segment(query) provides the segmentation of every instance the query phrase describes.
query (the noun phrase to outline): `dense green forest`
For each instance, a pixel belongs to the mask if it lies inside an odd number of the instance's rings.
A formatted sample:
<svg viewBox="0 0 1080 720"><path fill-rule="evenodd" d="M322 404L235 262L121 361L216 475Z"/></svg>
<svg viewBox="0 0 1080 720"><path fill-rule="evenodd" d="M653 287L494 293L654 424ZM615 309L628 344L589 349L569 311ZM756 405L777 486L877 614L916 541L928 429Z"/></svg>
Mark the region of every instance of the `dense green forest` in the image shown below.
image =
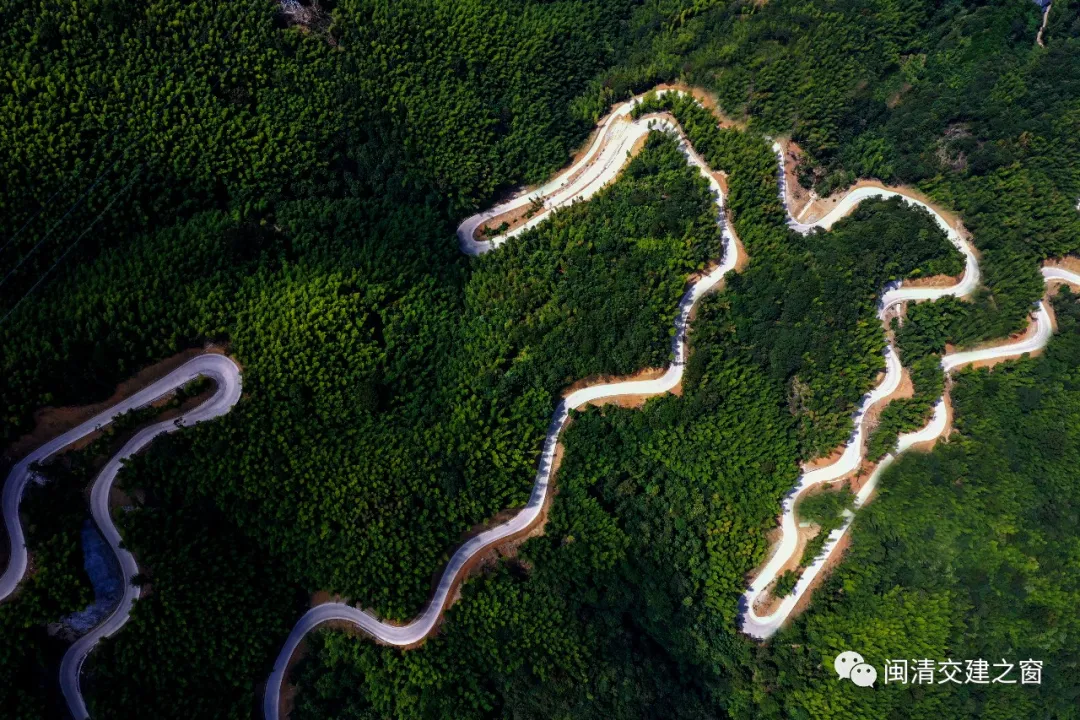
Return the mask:
<svg viewBox="0 0 1080 720"><path fill-rule="evenodd" d="M565 435L567 451L558 475L559 492L543 538L528 542L514 561L466 590L466 599L452 609L443 634L429 640L422 651L401 653L347 635L327 634L315 643L316 654L300 667L299 717L714 717L720 709L750 713L754 703L730 704L729 686L751 664L752 644L737 632L737 604L747 573L765 557L765 533L773 527L779 499L796 482L799 457L806 452L807 407L789 392L804 372L804 394L817 393L839 420L822 442L841 441L850 431L850 410L882 365L884 334L875 314L877 293L889 278L958 270L959 256L928 216L896 201L868 203L830 232L805 238L788 232L776 213L750 211L754 191L775 193L768 145L736 131L720 131L689 103L667 101L709 162L728 163L732 218L751 255L750 265L719 294L705 299L692 329L693 349L682 396L653 399L641 410L593 409L580 415ZM815 370L811 359L831 361L856 387L847 390L828 383L829 374ZM775 337L821 344L818 352L767 353L786 346ZM741 322L738 309L769 308ZM836 293L835 306L822 288Z"/></svg>
<svg viewBox="0 0 1080 720"><path fill-rule="evenodd" d="M908 455L885 473L880 497L856 517L850 555L814 598L814 609L755 657L756 685L768 689L767 717L854 718L891 716L1009 718L1074 717L1080 696L1075 680L1080 664L1076 645L1070 641L1080 619L1075 609L1080 596L1078 529L1080 438L1080 373L1080 301L1067 292L1055 305L1060 330L1043 357L1008 363L992 370L963 371L953 389L957 434L933 453ZM880 686L872 694L833 680L825 660L846 647L854 647L879 668L889 658L986 659L992 663L1034 659L1044 661L1041 686L1010 685Z"/></svg>
<svg viewBox="0 0 1080 720"><path fill-rule="evenodd" d="M237 309L237 327L230 332L253 398L216 424L185 434L185 450L161 455L151 488L206 495L240 526L258 527L257 540L306 590L334 589L393 617L409 618L426 598L428 581L461 531L524 499L556 393L578 378L664 364L668 352L669 328L686 276L720 254L719 231L705 185L667 136L653 136L616 185L476 263L458 297L425 272L410 288L408 270L385 255L384 243L360 236L354 277L327 276L322 251L275 270L264 268L236 292L250 303ZM712 322L714 338L694 341L717 351L697 353L689 382L704 383L712 362L732 367L723 350L735 310L746 295L771 293L773 303L797 286L820 302L825 282L844 293L835 306L855 308L819 330L820 337L842 338L862 331L867 348L849 372L865 390L878 366L884 338L874 319L875 290L890 279L956 262L955 253L927 217L893 202L868 205L800 256L814 272L777 281L768 273L741 292L738 282L694 326ZM734 548L717 538L704 565L685 569L687 599L695 587L709 588L710 622L734 623L733 598L741 591L742 575L764 554L764 536L778 498L794 481L794 456L766 457L759 462L739 462L729 488L713 492L722 499L764 467L776 480L758 484L737 510L722 502L713 508L713 523L754 530ZM762 452L782 452L806 418L789 410L788 376L777 369L758 389L777 441L761 445ZM338 264L349 247L335 245L332 228L347 226L339 217L327 223L306 208L282 220L296 247L329 242ZM170 641L136 625L115 639L118 656L146 657ZM694 447L716 446L726 431L702 429ZM829 404L845 419L862 389ZM254 498L271 493L293 499L288 506L255 504ZM747 152L769 152L763 143L729 136ZM428 363L437 370L430 378L408 377L406 371ZM754 237L753 215L734 219L746 237ZM783 319L766 318L747 332L763 333ZM742 427L749 443L763 431L758 422ZM320 337L351 338L355 345L313 342ZM317 325L291 329L317 308ZM679 469L688 484L706 465ZM240 622L227 629L241 639L251 630ZM874 251L857 260L867 237L875 238ZM715 397L689 412L714 413ZM748 283L758 277L756 259L746 273ZM821 396L839 391L809 384ZM434 312L441 298L448 308L442 317ZM346 491L352 500L343 506L335 498ZM676 442L664 434L658 449ZM155 612L143 603L135 616ZM849 427L835 430L836 442L849 431Z"/></svg>
<svg viewBox="0 0 1080 720"><path fill-rule="evenodd" d="M1038 260L1080 251L1080 216L1074 208L1080 193L1080 168L1073 160L1080 152L1080 62L1076 50L1080 29L1080 9L1075 2L1056 2L1050 14L1044 49L1033 41L1042 16L1036 3L995 0L988 2L898 2L894 0L783 0L764 3L655 0L636 13L629 58L610 71L576 104L580 112L595 115L609 100L676 78L714 91L722 109L764 132L790 134L807 153L801 179L823 196L863 176L916 185L944 207L959 213L981 252L987 291L974 303L921 305L911 313L940 349L946 340L965 342L1004 335L1021 327L1030 303L1043 292L1036 272Z"/></svg>
<svg viewBox="0 0 1080 720"><path fill-rule="evenodd" d="M600 374L622 374L666 363L670 327L686 276L720 254L719 231L706 187L669 138L657 137L627 170L624 180L585 205L573 207L507 250L482 258L467 277L452 263L432 273L409 227L364 227L354 204L301 203L280 214L281 239L297 257L266 259L235 290L228 335L244 368L244 385L251 398L205 432L193 431L190 451L172 464L164 482L197 487L242 527L258 528L259 542L287 565L292 577L310 590L334 588L394 618L410 618L427 598L429 580L464 530L527 498L539 447L558 393L579 378ZM288 503L257 501L267 497L290 498Z"/></svg>
<svg viewBox="0 0 1080 720"><path fill-rule="evenodd" d="M23 500L23 516L28 519L25 528L28 546L33 548L35 571L22 585L17 594L0 605L0 705L5 715L19 720L57 716L65 712L59 698L58 667L66 643L48 633L47 626L88 605L94 596L83 566L83 558L79 543L80 531L88 517L81 491L86 476L78 470L55 465L46 470L50 482L30 485Z"/></svg>
<svg viewBox="0 0 1080 720"><path fill-rule="evenodd" d="M849 220L827 233L818 231L806 237L786 230L775 191L775 159L766 144L746 133L718 128L713 114L685 96L647 97L638 111L669 110L677 118L695 147L714 168L731 169L729 205L732 219L753 261L747 270L730 279L730 304L725 307L730 327L728 342L747 348L756 364L766 367L772 378L785 386L791 413L797 418L802 459L825 455L845 441L851 430L850 412L870 388L877 370L884 370L885 338L875 317L877 300L887 281L938 275L959 275L963 270L963 258L948 242L927 211L910 209L901 199L860 204ZM704 347L696 363L705 363L712 347Z"/></svg>
<svg viewBox="0 0 1080 720"><path fill-rule="evenodd" d="M827 453L849 436L851 411L884 364L875 300L888 280L960 272L963 262L928 216L894 201L866 203L830 232L799 236L787 230L766 133L790 135L805 152L800 179L823 196L865 176L913 185L961 216L979 249L987 287L974 299L913 306L896 335L917 394L886 409L868 450L875 458L923 420L946 382L936 363L944 347L1017 330L1042 288L1038 262L1080 250L1080 12L1074 2L1055 0L1042 49L1033 40L1041 18L1036 4L1018 1L711 0L360 0L186 4L168 0L94 0L71 7L35 0L0 11L0 173L7 189L0 201L0 428L5 444L26 431L38 406L99 400L143 365L215 339L243 365L245 398L223 419L158 440L120 475L144 500L117 522L145 572L130 624L87 660L83 683L94 717L251 717L279 644L316 590L338 593L393 620L410 618L426 600L431 578L466 531L526 499L545 427L560 392L583 378L665 365L675 308L688 277L721 257L713 199L670 137L655 133L613 186L478 260L460 256L454 224L517 184L542 180L564 163L611 103L666 80L701 85L750 131L721 130L708 110L665 95L641 109L671 111L712 167L727 172L729 214L751 263L698 309L682 395L654 399L640 409L592 408L574 415L545 533L465 588L440 631L419 650L397 651L345 633L318 632L291 677L299 686L292 718L1072 717L1076 707L1076 515L1078 322L1075 297L1057 302L1061 332L1044 357L961 374L953 389L958 433L931 454L903 459L883 478L881 496L855 519L850 554L790 630L761 646L737 632L737 602L802 461ZM61 645L44 627L90 600L77 546L90 468L75 461L24 501L35 571L0 615L0 714L23 718L62 716L54 678ZM850 645L879 666L894 655L1045 659L1044 688L862 689L833 681L827 660ZM841 491L807 499L802 512L825 530L851 498Z"/></svg>
<svg viewBox="0 0 1080 720"><path fill-rule="evenodd" d="M965 373L955 388L960 436L927 458L912 457L889 472L881 500L856 522L852 547L861 548L794 629L759 650L699 607L719 598L703 579L715 577L703 548L745 536L744 526L715 524L716 503L746 498L742 485L724 495L696 483L726 481L727 452L686 450L650 435L679 432L697 398L692 382L682 399L656 399L641 412L590 411L567 434L568 454L548 535L522 548L522 559L469 589L443 633L420 652L399 654L346 636L325 633L301 672L300 717L1069 717L1077 698L1069 683L1077 664L1068 650L1068 624L1076 622L1066 594L1076 581L1075 517L1058 488L1075 481L1076 432L1068 398L1058 395L1045 406L1043 423L1026 423L1041 398L1030 374L1001 395L992 373ZM1077 135L1065 123L1076 111L1075 11L1059 1L1048 32L1049 51L1032 49L1036 9L1019 3L966 7L953 2L931 21L918 7L770 2L764 6L698 3L680 13L670 12L677 3L655 3L641 15L642 61L610 73L599 100L578 102L578 110L595 115L612 98L681 76L716 90L731 113L748 112L753 127L793 133L809 150L820 193L862 174L916 184L961 212L982 253L990 292L974 303L943 303L918 308L910 316L900 344L918 395L884 416L872 450L884 453L899 429L924 416L943 384L936 357L947 340L965 341L1007 332L1022 323L1030 301L1042 292L1035 273L1038 259L1076 250L1076 168L1064 160ZM836 651L857 645L879 666L887 656L1042 658L1058 669L1054 687L861 693L859 688L833 681L826 663ZM979 147L1017 151L997 166L900 168L857 165L876 149L872 133L859 139L868 120L883 123L900 106L907 119L890 121L893 138L908 143L907 155L937 158L935 132L960 121ZM1065 322L1046 359L1027 361L1000 370L1007 377L1032 373L1053 388L1075 376L1076 325ZM782 246L781 258L753 266L744 275L778 273L777 293L797 296L802 285L783 275L789 247L780 233L753 235L738 225L753 258ZM1019 113L971 80L1000 72L1002 55L1022 57L1013 87L1027 87L1030 105ZM769 216L774 186L762 181L755 197L752 189L731 177L733 217ZM728 169L753 161L694 131L691 107L675 113L713 166ZM725 310L708 302L696 326L692 367L713 363L712 344L705 340L709 312ZM775 342L750 347L758 350L740 382L753 387L762 367L784 378L781 364L764 357ZM668 480L670 457L702 457L708 470L675 483ZM759 104L747 107L745 95L732 102L716 80L734 76ZM622 470L628 450L609 429L635 426L617 437L643 450L634 470ZM970 492L959 482L981 472L973 516L965 513ZM754 461L732 431L722 435L732 455ZM837 138L830 140L798 123L833 122ZM1030 530L1050 511L1061 520L1035 539ZM900 39L858 20L890 22L909 35ZM904 65L931 67L935 72L906 82ZM783 337L784 322L760 323L758 332ZM935 533L942 501L954 531ZM759 428L752 437L781 450L782 442ZM1032 446L1055 426L1053 449ZM788 104L789 114L764 111L769 100ZM953 87L961 97L936 98L933 107L925 99ZM753 558L753 550L726 548L722 555ZM762 423L744 398L737 411ZM741 290L744 277L731 279L726 297ZM994 387L996 408L977 400ZM1039 477L1053 456L1055 480ZM788 95L763 81L793 83ZM582 494L577 464L583 467L589 492ZM662 429L648 422L654 412L665 416ZM986 579L1002 569L1001 579L985 591ZM739 581L725 600L728 618ZM893 96L901 87L908 98L897 107ZM736 352L737 344L717 343L725 354ZM890 56L878 44L901 43Z"/></svg>
<svg viewBox="0 0 1080 720"><path fill-rule="evenodd" d="M71 288L58 286L51 324L58 335L95 332L78 318L105 306L135 346L167 329L178 344L186 337L226 335L244 368L245 401L223 419L161 441L121 480L149 491L148 509L122 519L126 540L149 569L151 594L136 605L131 624L86 666L93 705L114 714L153 701L165 715L244 707L299 606L288 595L332 588L392 616L407 618L426 600L428 581L463 531L527 497L543 433L559 392L582 376L629 373L668 362L672 321L688 275L722 255L717 214L704 182L668 136L655 134L613 187L566 211L503 252L480 259L467 273L455 250L424 215L380 218L365 201L299 202L280 208L276 229L257 229L214 214L140 239L139 246L113 251L79 270ZM174 279L176 261L212 269L215 246L236 254L233 267L208 273L200 289ZM245 592L271 566L285 597ZM222 640L213 662L199 661L194 644L206 634ZM208 608L197 599L223 581L239 593ZM188 679L182 702L164 689L177 673ZM126 679L149 666L153 679L134 689ZM162 293L159 305L138 302L148 286ZM190 628L190 644L176 647L175 626ZM192 508L173 517L168 507ZM419 246L424 231L433 247Z"/></svg>
<svg viewBox="0 0 1080 720"><path fill-rule="evenodd" d="M8 190L0 201L0 318L72 247L71 253L46 279L67 273L102 246L127 245L128 239L185 221L207 222L200 214L210 210L260 228L274 225L281 201L368 198L392 216L408 205L429 218L420 236L449 229L451 221L515 181L540 179L566 162L570 147L589 132L593 122L571 117L569 101L612 57L612 46L629 3L400 0L353 0L337 3L329 30L289 24L273 3L261 1L207 5L164 0L93 0L76 11L42 0L7 7L0 22L5 41L0 46L0 173ZM110 341L94 343L102 361L88 373L66 336L34 349L45 365L40 370L25 367L28 348L6 341L0 351L4 440L26 430L30 411L45 403L86 401L125 377L146 358ZM36 305L24 305L3 324L45 327ZM214 266L175 280L187 284L236 266L210 255ZM192 342L192 335L177 334L172 323L152 340L165 346ZM116 332L115 322L95 307L86 314ZM186 331L189 317L176 315Z"/></svg>
<svg viewBox="0 0 1080 720"><path fill-rule="evenodd" d="M859 718L874 717L1072 717L1078 697L1074 680L1080 660L1069 638L1077 623L1077 497L1080 301L1071 295L1056 304L1061 331L1044 357L961 374L953 388L958 432L932 453L908 455L885 474L880 498L856 515L851 554L814 598L812 609L774 640L758 647L738 634L733 620L743 575L753 564L744 487L768 480L782 491L794 478L763 472L796 449L779 431L788 421L769 399L769 382L752 364L716 357L705 376L682 397L654 399L643 411L589 410L569 429L559 494L544 538L531 541L496 573L467 587L465 600L451 609L445 631L417 651L401 653L341 633L321 633L297 672L302 688L294 718L455 717ZM830 663L837 652L856 647L879 669L889 658L1044 660L1042 686L883 686L871 693L835 678ZM810 516L828 523L847 498L827 492L802 504ZM758 509L758 529L773 520Z"/></svg>
<svg viewBox="0 0 1080 720"><path fill-rule="evenodd" d="M58 624L63 618L88 606L95 596L86 572L80 541L80 531L90 523L84 492L103 465L115 454L137 429L154 422L163 413L180 409L186 402L197 402L210 382L201 377L180 388L164 402L122 414L82 447L64 453L37 467L42 481L29 484L21 508L33 570L14 596L0 606L0 676L4 681L0 691L0 706L17 718L64 717L67 712L62 703L58 681L59 662L72 634L70 623Z"/></svg>
<svg viewBox="0 0 1080 720"><path fill-rule="evenodd" d="M88 659L82 685L92 717L124 717L136 714L158 717L250 718L252 701L267 671L267 659L276 653L276 644L303 610L306 598L290 584L284 568L259 551L258 546L206 499L192 494L174 494L174 488L157 482L158 464L190 448L167 437L151 458L142 458L124 472L123 485L148 492L150 499L135 512L125 514L118 526L126 543L147 571L137 578L143 594L122 633L98 648Z"/></svg>

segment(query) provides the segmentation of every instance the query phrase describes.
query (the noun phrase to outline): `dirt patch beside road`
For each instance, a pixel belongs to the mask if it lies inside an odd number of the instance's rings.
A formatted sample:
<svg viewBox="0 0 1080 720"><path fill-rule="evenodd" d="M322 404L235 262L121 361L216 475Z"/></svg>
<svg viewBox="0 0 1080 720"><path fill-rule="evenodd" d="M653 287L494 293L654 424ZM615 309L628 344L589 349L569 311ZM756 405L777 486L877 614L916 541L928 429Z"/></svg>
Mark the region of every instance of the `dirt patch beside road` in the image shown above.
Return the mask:
<svg viewBox="0 0 1080 720"><path fill-rule="evenodd" d="M9 445L2 455L13 463L51 439L79 425L164 376L192 358L206 353L225 354L225 348L215 345L208 345L202 348L188 349L143 368L130 378L120 383L108 398L99 402L78 406L44 407L34 413L35 428Z"/></svg>

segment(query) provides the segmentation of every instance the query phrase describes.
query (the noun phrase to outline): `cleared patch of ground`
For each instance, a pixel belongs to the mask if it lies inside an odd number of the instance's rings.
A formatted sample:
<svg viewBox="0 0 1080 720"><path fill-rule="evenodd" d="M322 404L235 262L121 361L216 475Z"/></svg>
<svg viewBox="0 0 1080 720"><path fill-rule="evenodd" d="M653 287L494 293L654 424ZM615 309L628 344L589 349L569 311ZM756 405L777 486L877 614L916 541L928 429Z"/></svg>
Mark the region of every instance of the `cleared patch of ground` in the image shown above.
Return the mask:
<svg viewBox="0 0 1080 720"><path fill-rule="evenodd" d="M50 439L75 427L135 393L175 369L195 356L207 353L225 354L225 348L215 345L208 345L202 348L194 348L183 351L144 368L128 379L119 384L108 398L100 402L79 406L45 407L34 413L35 428L10 444L3 452L4 457L13 462L24 456Z"/></svg>

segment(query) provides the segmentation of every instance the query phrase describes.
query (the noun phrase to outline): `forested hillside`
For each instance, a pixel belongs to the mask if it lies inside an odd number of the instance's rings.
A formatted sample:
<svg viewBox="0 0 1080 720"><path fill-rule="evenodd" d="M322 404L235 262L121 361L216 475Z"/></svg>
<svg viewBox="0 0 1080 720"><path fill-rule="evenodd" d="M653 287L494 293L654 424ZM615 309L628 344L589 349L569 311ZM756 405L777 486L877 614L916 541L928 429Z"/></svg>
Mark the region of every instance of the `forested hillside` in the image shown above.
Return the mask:
<svg viewBox="0 0 1080 720"><path fill-rule="evenodd" d="M565 434L566 453L558 475L559 492L543 537L529 542L493 576L466 588L466 599L450 610L444 630L418 651L400 652L343 634L328 633L314 643L315 654L301 666L297 717L596 717L715 718L722 710L752 716L753 701L730 693L736 681L749 679L753 645L737 629L737 609L747 573L763 560L780 498L797 482L799 457L812 454L811 441L830 448L850 434L850 411L883 363L884 335L875 317L877 292L891 278L959 269L959 256L928 217L895 201L868 203L828 233L801 237L787 230L780 215L766 211L777 204L769 145L739 131L720 131L689 103L675 102L672 108L705 158L730 170L731 217L750 254L750 265L720 293L705 299L693 325L691 357L681 396L654 398L641 409L596 408L580 415ZM773 194L762 198L764 212L750 212L757 190ZM816 402L830 411L811 418ZM834 375L815 369L828 360ZM815 350L791 351L798 341ZM797 384L806 400L790 396Z"/></svg>
<svg viewBox="0 0 1080 720"><path fill-rule="evenodd" d="M1077 632L1080 571L1078 536L1080 429L1080 300L1068 291L1055 304L1060 334L1051 343L1044 357L1008 363L989 371L963 371L952 392L958 433L930 455L911 454L886 472L880 497L857 516L849 557L816 595L813 609L787 633L754 655L755 680L743 696L769 697L760 717L789 717L798 712L809 718L920 717L924 716L997 718L1072 717L1080 700L1075 680L1080 658L1071 637ZM873 693L834 680L825 661L847 647L857 647L868 661L882 668L887 658L985 659L990 663L1043 660L1042 684L882 685Z"/></svg>
<svg viewBox="0 0 1080 720"><path fill-rule="evenodd" d="M1016 331L1043 290L1038 262L1080 250L1080 8L1055 0L1041 48L1038 6L1023 0L643 0L358 0L195 4L164 0L89 0L75 6L32 0L0 11L0 377L0 433L5 444L27 432L38 407L100 400L143 366L213 339L242 365L244 397L224 418L158 440L119 476L133 506L117 523L145 573L130 623L87 660L82 681L94 717L251 718L281 641L316 592L342 596L391 620L408 620L427 600L432 576L465 534L526 500L551 411L568 386L596 375L626 375L667 364L673 319L688 277L719 261L722 248L714 201L671 137L654 132L615 184L479 259L461 256L452 230L464 215L563 166L611 103L665 81L699 85L748 130L720 129L712 112L671 95L650 98L639 111L670 111L711 167L726 172L726 210L750 261L697 309L682 392L634 408L590 408L573 416L544 533L466 584L436 635L406 652L333 630L313 634L296 669L293 719L358 718L1073 717L1076 705L1077 483L1080 315L1074 295L1056 301L1059 330L1045 356L960 375L952 389L957 432L932 453L899 461L853 527L850 553L793 626L763 646L738 633L737 604L801 462L829 453L850 436L852 410L883 367L884 333L874 313L883 285L896 279L959 274L963 262L928 215L896 202L867 202L829 232L798 235L787 229L768 135L790 135L804 152L799 177L822 196L865 176L914 186L962 218L980 252L987 287L973 300L913 305L896 335L917 394L883 412L868 454L885 454L899 432L919 427L946 382L936 363L944 348ZM74 455L23 502L34 569L17 595L0 605L0 716L63 717L54 677L62 645L45 627L90 600L77 543L92 471ZM892 656L1045 659L1043 688L863 689L833 681L826 663L840 647L855 647L878 666ZM837 493L808 509L824 524L847 497Z"/></svg>
<svg viewBox="0 0 1080 720"><path fill-rule="evenodd" d="M245 706L265 671L265 662L299 610L293 596L323 589L344 593L391 617L408 618L426 601L429 579L463 532L526 498L545 429L559 392L578 379L599 374L624 374L668 362L671 323L687 277L721 256L720 231L712 198L671 137L654 134L614 187L565 211L515 244L466 266L429 216L402 213L385 220L365 201L299 202L281 206L276 228L256 228L213 214L143 238L80 269L74 280L43 293L56 335L90 341L102 325L147 354L174 349L153 340L221 335L231 341L244 370L245 401L226 417L155 445L120 481L148 492L148 508L122 520L126 541L149 566L151 595L137 604L131 622L108 649L87 662L91 706L119 714L152 701L166 716ZM198 286L176 282L170 252L197 271L216 245L237 254L231 268L206 273ZM236 593L216 600L211 614L200 600L217 583L227 583ZM221 639L211 661L194 650L205 635ZM133 689L127 679L148 666L153 677ZM279 595L247 592L258 578ZM149 286L161 292L160 303L140 303ZM125 323L104 324L94 307ZM170 680L177 672L191 684L175 689ZM191 631L180 648L174 625ZM282 574L272 583L260 566ZM110 666L97 673L97 656Z"/></svg>
<svg viewBox="0 0 1080 720"><path fill-rule="evenodd" d="M819 353L783 353L789 342L814 347L812 278L781 232L768 233L776 192L764 171L773 158L736 150L689 105L675 113L714 168L759 167L757 190L732 176L731 211L744 241L755 261L716 301L706 303L695 329L692 377L721 382L754 445L743 447L738 430L723 428L725 392L712 397L691 380L683 397L654 400L642 411L590 411L566 435L568 450L547 537L524 546L520 561L470 588L441 635L418 652L404 654L328 632L314 642L316 655L300 669L299 717L717 717L995 717L1068 716L1077 699L1068 683L1077 663L1063 639L1077 616L1066 596L1078 578L1068 500L1057 489L1075 480L1073 430L1054 431L1053 450L1020 450L1020 438L1042 438L1050 425L1028 424L1028 415L1045 396L1032 385L1057 385L1076 373L1075 326L1066 318L1047 358L997 370L1017 389L1000 394L986 426L980 397L1001 387L994 373L965 373L955 388L960 437L928 458L910 457L882 481L893 489L857 521L852 546L859 549L797 627L759 650L730 630L735 600L756 552L747 540L772 525L773 515L748 507L731 458L757 463L754 488L769 486L772 460L754 455L760 441L791 462L798 454L797 431L783 439L768 428L791 418L766 411L760 397L782 398L761 369L776 379L809 376ZM1012 2L971 8L953 2L931 18L916 6L771 2L765 5L652 3L637 16L644 43L639 60L610 73L597 97L577 104L587 116L627 92L681 77L716 90L725 108L767 131L792 131L811 153L805 177L824 193L861 175L918 184L948 207L958 207L980 248L992 293L974 303L937 303L912 310L901 341L906 364L914 363L917 396L884 416L871 453L880 455L898 430L924 414L941 381L935 355L946 343L999 335L1018 326L1042 287L1035 274L1038 259L1076 251L1076 167L1064 159L1076 136L1064 124L1077 106L1075 13L1056 6L1048 33L1049 52L1032 48L1037 9ZM832 681L827 663L839 649L859 646L879 667L886 657L1042 657L1060 673L1052 687L873 693ZM938 162L936 131L946 132L952 122L968 122L977 147L1013 149L1005 163L957 168ZM1033 78L1023 111L979 85L1004 63ZM884 142L862 126L889 121L890 140L928 163L916 169L863 165ZM865 357L869 367L847 379L869 378L881 332L867 329L866 346L841 357ZM1045 405L1044 422L1075 429L1064 396ZM724 383L718 356L737 369L740 386L756 390L751 400ZM735 338L709 343L709 317L724 317ZM803 441L836 436L819 414ZM672 477L672 466L700 458L700 475ZM861 243L904 226L894 221L855 236ZM1062 522L1031 538L1051 506ZM1032 484L1049 456L1058 453L1048 479ZM955 256L926 273L959 271ZM935 532L943 502L948 509L944 537ZM929 104L927 98L948 88L960 95ZM858 214L871 222L883 209L866 205ZM825 268L842 270L845 256L830 255ZM1076 313L1074 300L1057 305L1061 317ZM821 372L821 383L836 383L845 374ZM934 67L920 84L910 70ZM769 286L785 301L763 303ZM700 401L710 414L691 424ZM819 341L853 342L823 332ZM980 490L967 490L976 471Z"/></svg>
<svg viewBox="0 0 1080 720"><path fill-rule="evenodd" d="M1080 214L1074 210L1080 193L1080 167L1073 161L1080 153L1080 57L1080 9L1075 2L1054 3L1042 48L1034 40L1042 17L1037 3L999 0L988 2L897 2L893 0L771 0L767 3L655 0L636 13L630 57L605 75L576 106L594 114L610 99L678 78L714 92L722 109L765 132L790 134L806 152L800 179L823 196L865 177L914 185L961 216L981 253L987 291L976 303L923 305L911 312L941 350L946 340L965 342L1004 335L1020 328L1031 302L1043 292L1036 270L1039 259L1080 252Z"/></svg>
<svg viewBox="0 0 1080 720"><path fill-rule="evenodd" d="M5 329L21 324L45 327L36 303L6 314L38 280L67 274L103 246L126 246L133 237L184 221L205 222L198 213L214 211L259 228L273 225L280 201L370 197L391 216L405 203L431 215L427 233L447 231L459 215L510 184L540 179L566 162L571 146L585 137L593 122L570 117L569 101L610 57L627 3L394 0L342 2L313 29L289 23L276 4L262 0L212 5L161 0L92 0L77 11L38 0L13 5L3 13L0 88L0 173L7 189L0 201L0 314ZM93 349L106 356L93 374L96 383L55 384L73 371L70 344L60 337L39 350L50 366L40 375L21 366L28 351L8 341L1 350L5 440L26 429L30 410L46 403L86 401L128 375L130 364L145 361L108 342ZM190 342L190 336L163 333L160 343ZM200 280L210 269L186 276L186 281Z"/></svg>
<svg viewBox="0 0 1080 720"><path fill-rule="evenodd" d="M786 230L775 194L775 158L763 142L746 133L717 127L715 116L687 96L646 97L638 112L661 109L672 111L694 145L714 168L731 168L729 205L734 223L753 260L748 270L731 278L731 303L728 308L729 342L742 347L785 389L790 413L796 417L802 460L825 455L845 441L851 430L850 411L870 388L877 371L884 369L885 340L878 323L872 320L884 284L899 279L961 274L964 261L926 211L909 209L900 199L861 204L852 215L853 223L840 224L831 231L803 236ZM706 345L694 363L704 363L712 348Z"/></svg>
<svg viewBox="0 0 1080 720"><path fill-rule="evenodd" d="M80 494L80 480L85 482L85 474L65 472L57 468L48 474L55 480L48 485L31 485L23 502L23 514L28 520L26 532L28 546L34 548L34 559L39 569L27 580L17 596L0 604L0 706L10 717L22 719L61 716L65 712L58 697L58 666L65 644L47 633L47 626L88 605L93 599L92 589L83 567L78 535L87 518L86 506Z"/></svg>

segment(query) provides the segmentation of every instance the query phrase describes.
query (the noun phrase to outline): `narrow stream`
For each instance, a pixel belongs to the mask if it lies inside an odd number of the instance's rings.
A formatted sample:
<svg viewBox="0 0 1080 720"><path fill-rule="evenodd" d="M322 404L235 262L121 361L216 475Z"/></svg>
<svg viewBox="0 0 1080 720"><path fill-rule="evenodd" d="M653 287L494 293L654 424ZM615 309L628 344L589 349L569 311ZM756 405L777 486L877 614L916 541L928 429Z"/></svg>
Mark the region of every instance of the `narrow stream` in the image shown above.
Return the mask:
<svg viewBox="0 0 1080 720"><path fill-rule="evenodd" d="M90 579L94 592L94 602L84 609L63 618L62 623L78 635L83 635L101 623L118 604L122 593L122 576L115 558L104 538L89 519L82 526L81 541L84 559L84 567Z"/></svg>

